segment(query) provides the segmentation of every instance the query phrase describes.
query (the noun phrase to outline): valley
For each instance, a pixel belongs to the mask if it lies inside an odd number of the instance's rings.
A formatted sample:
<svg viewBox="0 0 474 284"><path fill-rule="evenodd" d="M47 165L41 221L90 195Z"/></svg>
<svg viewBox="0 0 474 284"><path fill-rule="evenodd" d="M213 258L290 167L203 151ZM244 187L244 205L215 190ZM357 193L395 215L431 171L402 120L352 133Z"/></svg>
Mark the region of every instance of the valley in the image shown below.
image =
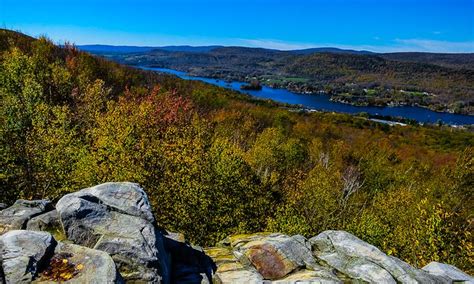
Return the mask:
<svg viewBox="0 0 474 284"><path fill-rule="evenodd" d="M160 48L139 52L118 52L115 48L106 53L108 47L102 47L100 52L90 49L94 53L121 63L131 65L173 69L186 72L192 76L214 78L226 81L239 81L248 83L255 80L266 86L309 95L323 93L330 95L332 100L349 104L361 106L419 106L428 108L434 111L474 115L474 54L387 53L383 54L333 49L318 49L285 51L257 48L231 47Z"/></svg>
<svg viewBox="0 0 474 284"><path fill-rule="evenodd" d="M335 100L334 97L323 92L316 94L303 94L285 89L265 86L258 90L246 90L241 88L247 83L238 81L226 81L219 79L205 77L195 76L179 71L171 69L161 68L139 67L141 69L174 75L180 78L188 80L195 80L240 92L250 95L255 98L266 100L272 100L284 104L288 104L288 108L303 111L324 111L353 114L359 116L377 119L382 118L403 123L416 124L443 124L457 126L465 126L474 125L474 116L431 111L427 107L411 106L407 105L387 106L355 105L350 103L346 103L342 100Z"/></svg>

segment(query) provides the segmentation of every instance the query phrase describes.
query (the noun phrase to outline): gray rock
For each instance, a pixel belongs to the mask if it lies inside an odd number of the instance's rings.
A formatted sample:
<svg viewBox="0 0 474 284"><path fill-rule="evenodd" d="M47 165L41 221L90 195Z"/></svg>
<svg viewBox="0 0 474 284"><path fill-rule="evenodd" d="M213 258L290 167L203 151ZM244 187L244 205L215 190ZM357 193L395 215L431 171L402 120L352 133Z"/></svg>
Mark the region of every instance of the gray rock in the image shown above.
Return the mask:
<svg viewBox="0 0 474 284"><path fill-rule="evenodd" d="M291 274L284 278L279 280L271 281L272 284L297 284L295 283L302 284L333 284L344 283L343 281L337 280L333 278L328 278L323 275L323 276L317 271L308 270L304 269Z"/></svg>
<svg viewBox="0 0 474 284"><path fill-rule="evenodd" d="M2 259L2 266L5 277L6 283L28 283L32 281L37 274L39 269L46 264L54 252L56 242L50 234L45 232L38 232L19 230L13 230L3 234L0 238L0 243Z"/></svg>
<svg viewBox="0 0 474 284"><path fill-rule="evenodd" d="M61 262L66 261L65 265L71 266L72 273L71 274L72 278L66 282L71 283L121 283L121 276L117 273L115 265L111 257L105 252L91 249L71 244L57 243L53 237L48 232L43 232L20 230L13 230L6 233L0 237L0 241L2 265L5 276L6 283L56 283L45 276L44 271L48 270L52 260L57 259Z"/></svg>
<svg viewBox="0 0 474 284"><path fill-rule="evenodd" d="M242 263L250 262L265 279L280 279L292 272L299 269L307 268L318 272L320 276L337 281L337 277L330 271L318 265L315 260L312 254L310 245L304 237L299 235L290 237L286 235L278 234L273 234L259 238L250 238L250 242L239 242L235 249L234 254L239 258Z"/></svg>
<svg viewBox="0 0 474 284"><path fill-rule="evenodd" d="M79 284L84 283L123 283L120 274L117 272L115 264L111 257L105 252L84 247L72 244L67 244L59 242L55 250L55 254L52 258L58 258L61 260L67 260L68 265L73 266L75 272L73 278L67 281L67 283L75 283ZM52 281L45 278L41 278L32 282L45 284L48 283L57 283L56 281Z"/></svg>
<svg viewBox="0 0 474 284"><path fill-rule="evenodd" d="M412 281L415 279L417 283L451 283L450 279L446 277L432 275L420 269L417 269L411 266L407 263L393 256L388 256L391 258L407 273L399 278L399 282L404 283L416 283Z"/></svg>
<svg viewBox="0 0 474 284"><path fill-rule="evenodd" d="M102 250L110 254L117 264L124 278L128 280L137 279L156 282L160 279L168 276L168 274L164 274L162 268L163 264L167 265L167 258L164 250L163 241L159 232L157 232L153 225L142 219L135 217L114 212L111 212L111 220L106 220L94 225L92 228L94 235L101 235L94 247L95 249ZM169 271L163 270L167 273Z"/></svg>
<svg viewBox="0 0 474 284"><path fill-rule="evenodd" d="M11 207L5 209L0 212L0 235L9 231L12 230L24 229L28 220L42 213L52 209L51 201L45 200L36 200L32 201L24 200L17 200Z"/></svg>
<svg viewBox="0 0 474 284"><path fill-rule="evenodd" d="M166 231L166 233L164 235L165 238L173 240L177 242L184 243L186 243L186 240L184 234L180 233Z"/></svg>
<svg viewBox="0 0 474 284"><path fill-rule="evenodd" d="M237 270L232 270L215 273L214 282L220 284L238 284L242 283L257 284L263 283L263 278L259 273L254 270L248 269L235 269Z"/></svg>
<svg viewBox="0 0 474 284"><path fill-rule="evenodd" d="M46 213L37 216L28 221L26 228L27 230L40 231L46 231L50 232L59 229L61 229L61 224L57 210L53 210Z"/></svg>
<svg viewBox="0 0 474 284"><path fill-rule="evenodd" d="M153 224L154 220L146 194L137 184L129 183L107 183L66 195L58 201L56 207L68 239L78 244L107 252L112 257L125 280L136 280L152 282L169 282L169 263L163 245L163 237Z"/></svg>
<svg viewBox="0 0 474 284"><path fill-rule="evenodd" d="M213 277L213 283L223 284L244 283L263 283L263 277L257 272L253 266L245 265L245 266L235 257L230 248L218 247L212 247L205 250L206 254L211 257L217 266L217 268Z"/></svg>
<svg viewBox="0 0 474 284"><path fill-rule="evenodd" d="M430 263L421 269L431 274L448 278L453 281L459 282L470 283L474 283L474 277L471 276L465 273L456 267L452 265L435 262Z"/></svg>
<svg viewBox="0 0 474 284"><path fill-rule="evenodd" d="M259 233L255 234L230 236L220 243L221 247L209 248L205 250L206 254L210 256L218 266L214 277L215 283L342 283L335 274L331 268L327 268L318 264L312 254L311 247L307 240L303 236L297 235L291 237L286 235L280 234Z"/></svg>
<svg viewBox="0 0 474 284"><path fill-rule="evenodd" d="M0 203L0 210L2 210L8 207L5 203Z"/></svg>
<svg viewBox="0 0 474 284"><path fill-rule="evenodd" d="M354 279L375 283L450 283L446 278L435 276L414 268L399 259L386 255L377 248L344 231L326 231L310 239L314 254L320 259L324 260L327 264Z"/></svg>
<svg viewBox="0 0 474 284"><path fill-rule="evenodd" d="M134 216L139 217L153 223L155 221L149 201L147 196L143 189L136 183L124 182L108 182L92 187L84 189L78 192L74 193L77 197L84 196L91 196L97 198L102 203L114 209L115 211Z"/></svg>

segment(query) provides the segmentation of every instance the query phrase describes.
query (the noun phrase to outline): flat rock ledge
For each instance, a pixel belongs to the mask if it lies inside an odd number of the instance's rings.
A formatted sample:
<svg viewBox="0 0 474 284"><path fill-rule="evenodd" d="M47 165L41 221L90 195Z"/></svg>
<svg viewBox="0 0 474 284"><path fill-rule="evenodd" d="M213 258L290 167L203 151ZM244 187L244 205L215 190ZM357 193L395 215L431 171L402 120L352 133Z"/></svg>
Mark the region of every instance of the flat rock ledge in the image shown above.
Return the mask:
<svg viewBox="0 0 474 284"><path fill-rule="evenodd" d="M399 259L385 254L377 248L344 231L325 231L309 239L300 235L290 236L278 233L260 233L230 236L213 247L202 249L186 242L183 234L166 231L157 226L147 195L138 184L126 182L102 184L65 195L55 205L47 200L19 200L10 206L2 204L0 215L0 283L282 283L474 283L474 278L452 265L434 262L420 269L413 267Z"/></svg>

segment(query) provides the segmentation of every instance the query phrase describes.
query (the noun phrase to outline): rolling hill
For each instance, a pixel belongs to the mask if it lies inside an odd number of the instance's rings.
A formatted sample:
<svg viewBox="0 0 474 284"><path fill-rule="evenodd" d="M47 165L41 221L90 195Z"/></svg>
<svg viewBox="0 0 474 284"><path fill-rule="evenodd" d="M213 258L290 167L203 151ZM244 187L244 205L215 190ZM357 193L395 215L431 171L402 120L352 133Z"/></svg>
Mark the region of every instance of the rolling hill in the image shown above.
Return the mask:
<svg viewBox="0 0 474 284"><path fill-rule="evenodd" d="M150 51L111 55L106 57L124 64L175 69L188 72L193 75L231 80L248 81L256 79L272 87L286 88L292 91L308 93L324 91L332 95L332 99L355 104L376 105L419 105L438 111L447 111L474 115L474 54L395 53L380 54L374 53L326 48L294 51L283 51L259 48L237 47L203 47L202 50L185 51L185 48L179 51L156 49Z"/></svg>

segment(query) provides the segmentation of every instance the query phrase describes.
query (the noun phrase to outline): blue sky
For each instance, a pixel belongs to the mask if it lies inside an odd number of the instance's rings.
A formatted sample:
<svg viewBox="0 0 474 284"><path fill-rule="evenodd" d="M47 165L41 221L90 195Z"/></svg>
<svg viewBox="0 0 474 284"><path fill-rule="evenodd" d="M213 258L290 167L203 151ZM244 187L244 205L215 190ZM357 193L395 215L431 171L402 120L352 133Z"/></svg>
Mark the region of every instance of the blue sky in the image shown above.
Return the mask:
<svg viewBox="0 0 474 284"><path fill-rule="evenodd" d="M55 0L0 0L0 23L2 27L21 31L34 36L46 35L57 42L68 40L77 44L104 44L149 46L172 45L211 45L215 44L253 46L281 49L294 49L327 46L368 50L384 52L395 51L468 52L474 52L474 0L276 0L114 0L83 0L79 1Z"/></svg>

